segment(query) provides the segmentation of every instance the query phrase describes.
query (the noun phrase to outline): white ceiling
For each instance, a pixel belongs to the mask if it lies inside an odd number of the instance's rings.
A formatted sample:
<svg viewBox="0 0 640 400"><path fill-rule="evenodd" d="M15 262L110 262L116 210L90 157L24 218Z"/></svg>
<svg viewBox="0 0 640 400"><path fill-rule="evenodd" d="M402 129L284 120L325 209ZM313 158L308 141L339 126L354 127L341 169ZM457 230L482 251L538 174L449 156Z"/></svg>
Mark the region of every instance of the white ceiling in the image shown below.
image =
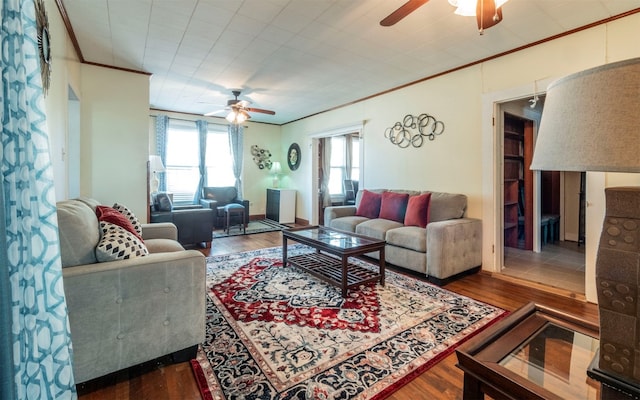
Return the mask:
<svg viewBox="0 0 640 400"><path fill-rule="evenodd" d="M447 0L432 0L392 27L381 27L378 22L403 4L405 0L62 0L85 61L152 73L150 88L150 108L200 114L223 108L231 97L231 89L243 89L240 99L252 101L252 107L275 110L276 116L254 113L251 120L281 124L352 102L448 70L638 8L640 0L511 0L503 6L503 21L479 35L474 17L457 16Z"/></svg>

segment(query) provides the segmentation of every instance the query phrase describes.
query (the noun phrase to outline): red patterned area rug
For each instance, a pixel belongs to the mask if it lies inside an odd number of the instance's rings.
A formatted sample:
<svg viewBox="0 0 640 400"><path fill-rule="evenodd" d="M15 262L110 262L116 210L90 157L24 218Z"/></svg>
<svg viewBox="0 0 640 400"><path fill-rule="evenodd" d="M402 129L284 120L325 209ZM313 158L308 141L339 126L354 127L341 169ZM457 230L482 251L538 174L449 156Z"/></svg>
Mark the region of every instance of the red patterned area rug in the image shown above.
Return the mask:
<svg viewBox="0 0 640 400"><path fill-rule="evenodd" d="M316 279L296 268L282 266L281 248L270 248L255 251L211 257L207 261L207 289L206 338L191 364L204 399L382 399L453 352L458 345L505 315L505 311L405 275L387 271L385 287L371 284L349 291L348 298L343 299L339 289ZM292 245L287 252L292 255L315 250L301 245ZM364 266L378 268L363 261L354 260Z"/></svg>

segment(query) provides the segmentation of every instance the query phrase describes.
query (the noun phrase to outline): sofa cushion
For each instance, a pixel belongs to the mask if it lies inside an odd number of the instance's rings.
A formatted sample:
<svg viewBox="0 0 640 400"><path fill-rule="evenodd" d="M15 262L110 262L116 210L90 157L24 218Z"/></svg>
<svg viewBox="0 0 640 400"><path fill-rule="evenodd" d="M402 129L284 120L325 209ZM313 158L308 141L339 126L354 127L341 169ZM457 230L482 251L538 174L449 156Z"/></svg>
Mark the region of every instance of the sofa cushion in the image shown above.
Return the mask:
<svg viewBox="0 0 640 400"><path fill-rule="evenodd" d="M390 191L382 193L379 217L380 218L386 219L398 222L403 222L406 212L409 195L405 193L395 193Z"/></svg>
<svg viewBox="0 0 640 400"><path fill-rule="evenodd" d="M437 192L430 192L432 193L430 201L430 216L429 222L434 222L460 218L464 216L467 204L467 196L462 194L457 194Z"/></svg>
<svg viewBox="0 0 640 400"><path fill-rule="evenodd" d="M385 238L388 244L412 250L423 253L426 253L426 229L415 226L405 226L387 230Z"/></svg>
<svg viewBox="0 0 640 400"><path fill-rule="evenodd" d="M123 228L137 237L141 241L143 241L142 235L136 230L130 220L123 214L114 208L102 205L98 205L96 208L96 214L99 222L106 222L117 225Z"/></svg>
<svg viewBox="0 0 640 400"><path fill-rule="evenodd" d="M362 195L361 200L357 208L356 216L360 216L370 218L378 218L379 215L382 197L382 194L378 193L371 192L367 190L364 190Z"/></svg>
<svg viewBox="0 0 640 400"><path fill-rule="evenodd" d="M369 237L381 240L385 240L386 232L391 229L402 227L402 223L385 219L371 219L357 225L355 232Z"/></svg>
<svg viewBox="0 0 640 400"><path fill-rule="evenodd" d="M142 228L141 224L139 220L131 210L127 207L119 203L115 203L112 207L125 216L129 220L136 231L141 239L142 237Z"/></svg>
<svg viewBox="0 0 640 400"><path fill-rule="evenodd" d="M96 258L99 262L103 262L128 259L144 256L148 254L148 250L142 241L138 239L135 235L124 228L118 225L101 220L100 224L101 238L95 250Z"/></svg>
<svg viewBox="0 0 640 400"><path fill-rule="evenodd" d="M62 267L69 267L79 265L96 263L95 248L100 238L100 232L97 218L93 209L83 202L76 200L66 200L57 203L57 212L61 257Z"/></svg>
<svg viewBox="0 0 640 400"><path fill-rule="evenodd" d="M368 220L368 218L360 216L348 216L344 217L337 218L332 220L330 226L331 228L351 232L355 232L356 226Z"/></svg>
<svg viewBox="0 0 640 400"><path fill-rule="evenodd" d="M408 200L407 209L404 220L404 226L415 226L425 228L429 221L431 193L423 193L425 194L410 196Z"/></svg>

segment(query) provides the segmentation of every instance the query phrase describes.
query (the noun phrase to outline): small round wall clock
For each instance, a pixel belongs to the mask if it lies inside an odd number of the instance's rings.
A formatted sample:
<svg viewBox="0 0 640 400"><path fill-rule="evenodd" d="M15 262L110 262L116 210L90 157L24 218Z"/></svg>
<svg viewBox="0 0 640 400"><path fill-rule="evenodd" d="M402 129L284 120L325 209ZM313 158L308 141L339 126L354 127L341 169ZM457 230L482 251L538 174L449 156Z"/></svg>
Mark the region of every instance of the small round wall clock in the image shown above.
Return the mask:
<svg viewBox="0 0 640 400"><path fill-rule="evenodd" d="M35 6L37 29L37 36L39 51L41 72L43 91L45 95L49 89L51 66L51 52L50 43L49 24L43 0L35 0Z"/></svg>
<svg viewBox="0 0 640 400"><path fill-rule="evenodd" d="M296 143L292 143L288 150L287 157L287 162L289 167L291 171L297 170L299 166L301 161L301 153L299 145Z"/></svg>

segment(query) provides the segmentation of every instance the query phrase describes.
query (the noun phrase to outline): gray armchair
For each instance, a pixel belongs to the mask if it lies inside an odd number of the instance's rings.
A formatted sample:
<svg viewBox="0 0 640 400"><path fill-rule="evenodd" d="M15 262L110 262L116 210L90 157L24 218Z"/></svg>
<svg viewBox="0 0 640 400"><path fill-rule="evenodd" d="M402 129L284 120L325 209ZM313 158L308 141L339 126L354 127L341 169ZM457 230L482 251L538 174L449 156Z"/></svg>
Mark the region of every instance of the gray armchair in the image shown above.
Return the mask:
<svg viewBox="0 0 640 400"><path fill-rule="evenodd" d="M178 233L175 225L170 223L142 224L144 242L150 254L146 256L115 261L97 262L95 250L100 238L99 223L95 213L96 200L78 199L57 202L57 210L64 284L74 356L73 368L76 384L170 354L176 362L194 357L198 344L205 340L205 259L203 254L195 250L185 250L177 241Z"/></svg>
<svg viewBox="0 0 640 400"><path fill-rule="evenodd" d="M249 201L238 198L237 188L231 186L226 187L204 187L200 204L205 208L210 208L214 210L214 224L215 228L220 229L225 226L225 219L224 206L231 204L239 204L244 206L245 216L244 218L245 228L249 221ZM231 221L232 224L236 224L241 223L238 221Z"/></svg>

